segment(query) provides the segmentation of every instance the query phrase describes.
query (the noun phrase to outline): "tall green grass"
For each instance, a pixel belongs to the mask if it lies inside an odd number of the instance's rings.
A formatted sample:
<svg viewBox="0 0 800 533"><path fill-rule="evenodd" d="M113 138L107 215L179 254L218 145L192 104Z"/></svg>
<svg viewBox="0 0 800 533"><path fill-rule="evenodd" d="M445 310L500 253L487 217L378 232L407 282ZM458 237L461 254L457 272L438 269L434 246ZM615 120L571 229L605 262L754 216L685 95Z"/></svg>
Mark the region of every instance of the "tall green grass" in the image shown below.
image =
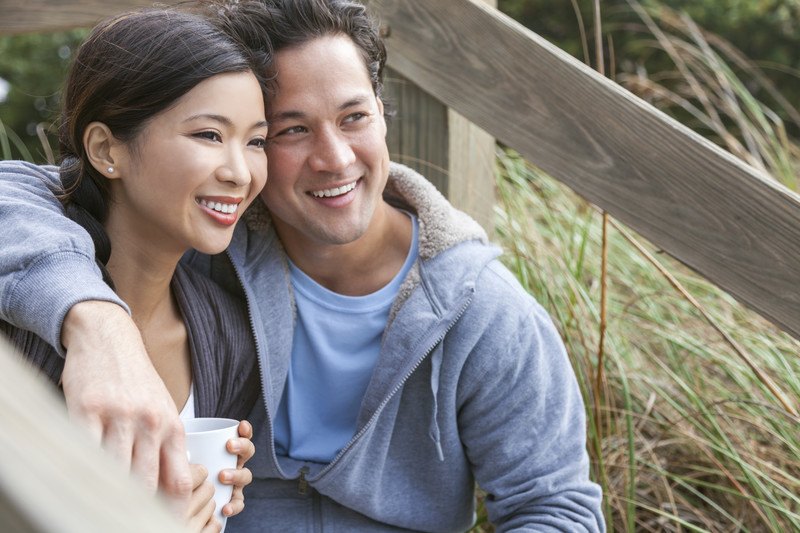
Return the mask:
<svg viewBox="0 0 800 533"><path fill-rule="evenodd" d="M28 161L32 160L31 154L22 140L13 130L6 128L2 120L0 120L0 160L20 159Z"/></svg>
<svg viewBox="0 0 800 533"><path fill-rule="evenodd" d="M511 152L499 153L497 235L507 251L505 260L525 286L550 312L563 335L586 400L594 479L603 485L610 529L618 531L800 531L800 420L790 416L730 345L620 230L612 229L608 234L607 305L604 380L598 392L595 388L599 336L602 222L599 212ZM800 343L740 306L734 300L669 258L659 256L659 261L699 302L705 312L745 350L752 361L794 398L800 397Z"/></svg>
<svg viewBox="0 0 800 533"><path fill-rule="evenodd" d="M496 228L509 268L553 316L569 352L586 401L593 478L603 486L609 531L800 531L800 419L790 413L769 383L773 382L795 407L800 396L800 343L745 308L724 293L613 221L604 235L603 214L509 150L498 152ZM754 98L746 87L769 86L755 67L729 44L700 30L688 18L665 8L648 13L631 1L652 37L652 44L674 58L675 72L620 77L620 82L658 106L689 113L692 126L794 190L800 164L798 145L788 137L781 116L794 117L797 111L786 107L779 112ZM602 317L605 321L601 373L598 368ZM773 87L768 87L775 103L787 105ZM605 239L608 261L604 271L601 259Z"/></svg>

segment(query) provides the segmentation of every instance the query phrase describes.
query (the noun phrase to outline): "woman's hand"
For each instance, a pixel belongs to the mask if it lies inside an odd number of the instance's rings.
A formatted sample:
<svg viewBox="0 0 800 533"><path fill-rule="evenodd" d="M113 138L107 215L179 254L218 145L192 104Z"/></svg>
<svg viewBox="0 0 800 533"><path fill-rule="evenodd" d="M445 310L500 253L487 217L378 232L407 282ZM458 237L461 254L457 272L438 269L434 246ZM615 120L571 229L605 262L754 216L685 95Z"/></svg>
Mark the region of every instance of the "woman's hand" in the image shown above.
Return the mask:
<svg viewBox="0 0 800 533"><path fill-rule="evenodd" d="M245 486L251 483L253 478L251 471L243 466L255 454L255 447L251 440L253 435L252 425L244 420L239 423L238 431L240 438L230 439L226 445L228 451L238 456L236 469L227 469L220 472L219 479L222 484L233 485L234 489L230 502L225 505L222 510L223 515L230 517L239 513L244 509L244 499L243 490Z"/></svg>
<svg viewBox="0 0 800 533"><path fill-rule="evenodd" d="M221 530L221 525L217 519L213 516L215 505L213 497L215 489L212 482L208 477L208 471L203 465L195 464L189 464L192 479L192 492L189 505L188 520L187 518L189 531L203 533L219 533Z"/></svg>

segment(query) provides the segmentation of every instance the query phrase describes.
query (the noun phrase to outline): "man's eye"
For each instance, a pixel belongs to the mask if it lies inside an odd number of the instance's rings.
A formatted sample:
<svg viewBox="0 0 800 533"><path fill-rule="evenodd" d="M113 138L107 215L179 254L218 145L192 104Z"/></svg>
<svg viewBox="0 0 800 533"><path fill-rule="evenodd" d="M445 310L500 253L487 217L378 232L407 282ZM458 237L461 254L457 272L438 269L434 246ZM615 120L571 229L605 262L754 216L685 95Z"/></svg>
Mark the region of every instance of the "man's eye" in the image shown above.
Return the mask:
<svg viewBox="0 0 800 533"><path fill-rule="evenodd" d="M302 126L293 126L278 130L279 129L275 128L276 134L270 134L267 139L272 139L283 136L300 134L304 133L308 131L306 127Z"/></svg>
<svg viewBox="0 0 800 533"><path fill-rule="evenodd" d="M258 147L259 148L264 148L266 145L266 139L261 137L259 137L250 141L249 145Z"/></svg>
<svg viewBox="0 0 800 533"><path fill-rule="evenodd" d="M366 117L367 117L367 113L357 112L349 115L345 118L345 122L355 122L361 120Z"/></svg>

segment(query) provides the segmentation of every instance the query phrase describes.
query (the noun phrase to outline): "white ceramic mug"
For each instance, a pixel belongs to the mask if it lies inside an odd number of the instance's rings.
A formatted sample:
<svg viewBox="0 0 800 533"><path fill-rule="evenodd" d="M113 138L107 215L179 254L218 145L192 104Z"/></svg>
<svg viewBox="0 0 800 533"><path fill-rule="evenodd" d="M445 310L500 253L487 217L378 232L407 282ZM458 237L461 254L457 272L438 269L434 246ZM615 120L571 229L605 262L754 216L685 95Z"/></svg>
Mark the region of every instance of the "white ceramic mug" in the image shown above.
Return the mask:
<svg viewBox="0 0 800 533"><path fill-rule="evenodd" d="M233 485L224 485L219 480L219 474L222 470L236 468L237 456L227 451L226 444L229 439L237 438L239 421L231 419L219 418L195 418L183 421L186 437L186 445L189 462L193 464L202 464L208 471L208 475L214 486L215 516L220 522L224 532L227 518L222 513L222 507L230 501L233 489Z"/></svg>

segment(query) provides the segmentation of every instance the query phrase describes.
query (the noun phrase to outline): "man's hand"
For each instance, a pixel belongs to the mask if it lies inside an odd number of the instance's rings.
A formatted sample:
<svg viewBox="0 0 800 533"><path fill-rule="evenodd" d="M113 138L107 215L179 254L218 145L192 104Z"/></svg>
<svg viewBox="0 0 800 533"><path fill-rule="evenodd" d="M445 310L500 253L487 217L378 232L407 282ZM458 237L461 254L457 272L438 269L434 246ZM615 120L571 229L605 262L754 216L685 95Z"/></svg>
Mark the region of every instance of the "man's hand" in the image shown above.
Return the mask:
<svg viewBox="0 0 800 533"><path fill-rule="evenodd" d="M144 482L146 487L153 491L160 487L180 517L186 515L193 486L188 464L184 440L184 432L175 405L147 355L139 330L125 310L113 303L96 301L78 303L67 313L62 330L62 342L67 351L62 383L70 416L89 429L92 436Z"/></svg>

